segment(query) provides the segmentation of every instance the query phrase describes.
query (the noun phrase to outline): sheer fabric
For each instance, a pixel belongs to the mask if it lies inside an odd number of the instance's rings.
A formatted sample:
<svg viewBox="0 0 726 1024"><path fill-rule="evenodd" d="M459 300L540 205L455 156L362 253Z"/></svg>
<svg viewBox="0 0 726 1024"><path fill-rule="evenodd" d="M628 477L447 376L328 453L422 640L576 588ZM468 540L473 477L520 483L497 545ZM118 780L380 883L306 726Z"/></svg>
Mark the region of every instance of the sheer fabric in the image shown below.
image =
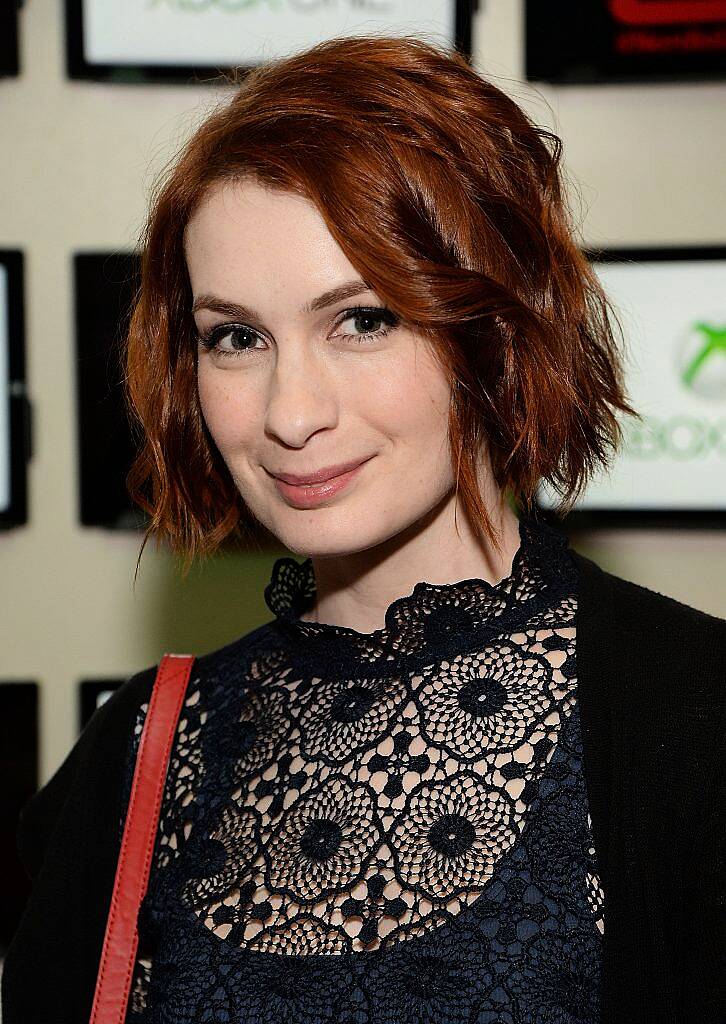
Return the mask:
<svg viewBox="0 0 726 1024"><path fill-rule="evenodd" d="M477 578L444 585L421 582L387 609L384 628L369 634L301 619L315 598L312 562L278 558L264 596L274 620L223 649L197 660L180 721L166 785L149 889L139 920L140 940L128 1024L207 1021L369 1024L580 1023L598 1021L604 910L583 772L576 671L577 576L566 538L543 521L524 516L511 573L494 586ZM146 705L141 706L130 742L125 785L128 793Z"/></svg>

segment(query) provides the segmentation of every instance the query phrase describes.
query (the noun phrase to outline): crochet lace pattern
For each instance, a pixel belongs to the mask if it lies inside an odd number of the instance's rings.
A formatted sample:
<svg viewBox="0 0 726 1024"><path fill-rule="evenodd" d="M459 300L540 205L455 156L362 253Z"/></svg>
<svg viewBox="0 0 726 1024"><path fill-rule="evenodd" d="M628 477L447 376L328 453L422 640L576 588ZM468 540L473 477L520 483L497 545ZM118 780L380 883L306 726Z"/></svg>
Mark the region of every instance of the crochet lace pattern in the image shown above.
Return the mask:
<svg viewBox="0 0 726 1024"><path fill-rule="evenodd" d="M139 920L140 941L127 1022L159 1024L208 1021L373 1024L581 1023L598 1021L604 897L598 874L583 772L576 675L577 576L566 537L547 523L524 515L511 573L496 584L474 578L443 585L421 582L387 608L384 627L371 633L300 619L315 601L312 560L276 559L264 596L274 620L195 663L168 772L149 888ZM127 795L147 705L141 705L129 747L125 785Z"/></svg>

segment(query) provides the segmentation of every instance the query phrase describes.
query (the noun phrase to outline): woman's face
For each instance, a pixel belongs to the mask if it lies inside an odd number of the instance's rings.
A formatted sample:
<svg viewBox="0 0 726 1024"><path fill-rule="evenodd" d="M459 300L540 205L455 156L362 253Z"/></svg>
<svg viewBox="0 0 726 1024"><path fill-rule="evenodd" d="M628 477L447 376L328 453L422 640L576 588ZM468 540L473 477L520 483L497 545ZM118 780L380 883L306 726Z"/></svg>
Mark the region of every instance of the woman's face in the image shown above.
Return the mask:
<svg viewBox="0 0 726 1024"><path fill-rule="evenodd" d="M204 420L245 502L255 516L293 553L322 556L365 551L412 527L448 495L454 487L447 423L451 389L426 340L402 324L391 323L380 296L368 289L329 232L317 209L304 198L249 182L219 185L195 211L185 231L185 251L194 299L194 320L201 337L213 330L217 350L198 346L198 389ZM362 462L343 487L316 490L280 485L274 474L310 475L326 468ZM346 286L348 293L321 302L320 297Z"/></svg>

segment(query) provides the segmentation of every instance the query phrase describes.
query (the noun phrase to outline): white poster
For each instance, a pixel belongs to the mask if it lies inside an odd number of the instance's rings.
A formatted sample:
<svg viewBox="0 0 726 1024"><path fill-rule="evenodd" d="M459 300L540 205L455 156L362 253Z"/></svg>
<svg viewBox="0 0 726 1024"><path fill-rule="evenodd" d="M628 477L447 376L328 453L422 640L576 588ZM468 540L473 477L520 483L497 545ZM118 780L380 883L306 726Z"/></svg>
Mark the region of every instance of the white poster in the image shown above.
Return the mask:
<svg viewBox="0 0 726 1024"><path fill-rule="evenodd" d="M640 424L629 416L618 416L625 430L624 443L609 474L599 473L574 509L663 510L726 510L726 260L668 259L637 262L598 262L594 267L621 320L626 344L626 384L629 401L644 418ZM537 501L545 508L556 504L554 491L543 487Z"/></svg>
<svg viewBox="0 0 726 1024"><path fill-rule="evenodd" d="M83 0L84 58L90 64L133 65L250 66L309 47L323 39L343 35L378 34L430 35L443 44L452 43L455 31L455 0L278 0L123 0Z"/></svg>

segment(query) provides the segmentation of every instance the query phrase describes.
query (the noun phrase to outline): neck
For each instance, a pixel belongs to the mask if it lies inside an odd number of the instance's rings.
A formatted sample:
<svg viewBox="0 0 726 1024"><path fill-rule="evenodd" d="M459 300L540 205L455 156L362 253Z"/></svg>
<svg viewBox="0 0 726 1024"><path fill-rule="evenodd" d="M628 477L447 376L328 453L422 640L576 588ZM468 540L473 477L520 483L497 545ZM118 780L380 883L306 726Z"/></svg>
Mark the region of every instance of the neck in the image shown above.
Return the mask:
<svg viewBox="0 0 726 1024"><path fill-rule="evenodd" d="M363 551L343 554L310 556L315 574L316 594L315 606L299 617L304 621L332 624L368 633L384 627L386 609L397 598L411 593L419 581L440 585L476 578L495 584L511 573L513 560L520 544L518 519L503 499L487 510L499 542L499 550L488 538L480 539L458 506L455 521L453 492L424 519L389 541Z"/></svg>

